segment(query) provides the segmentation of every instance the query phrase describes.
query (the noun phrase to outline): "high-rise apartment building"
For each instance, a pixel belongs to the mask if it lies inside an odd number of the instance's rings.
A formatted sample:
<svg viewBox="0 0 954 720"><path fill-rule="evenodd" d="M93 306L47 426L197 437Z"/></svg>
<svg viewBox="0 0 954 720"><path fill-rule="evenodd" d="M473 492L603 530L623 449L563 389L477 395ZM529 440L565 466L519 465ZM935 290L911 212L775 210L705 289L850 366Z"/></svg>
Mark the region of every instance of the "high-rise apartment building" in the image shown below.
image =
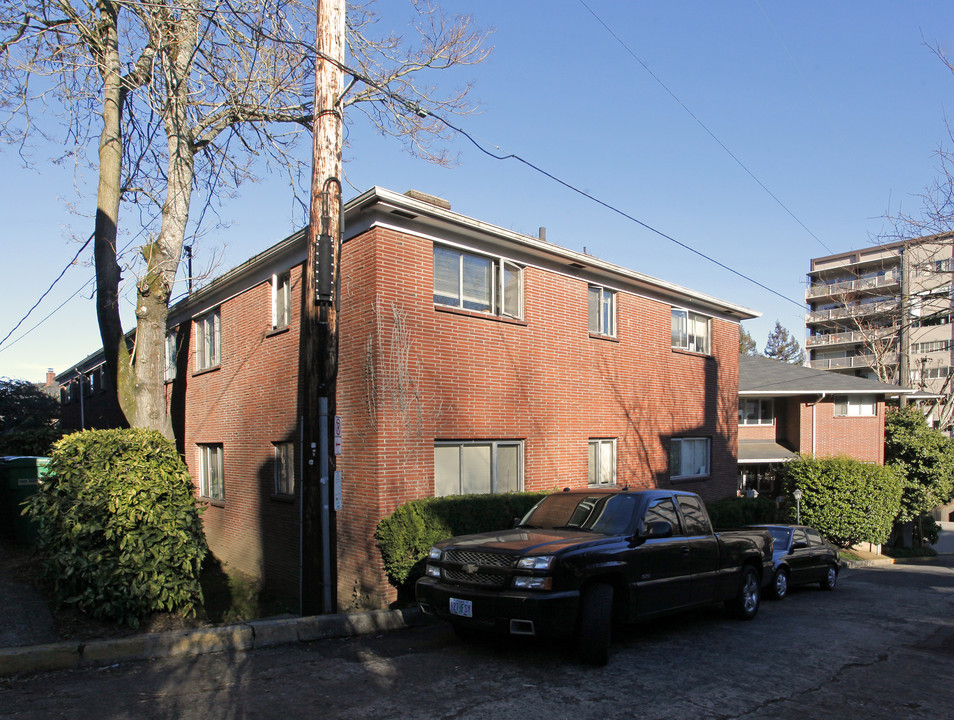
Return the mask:
<svg viewBox="0 0 954 720"><path fill-rule="evenodd" d="M951 368L954 364L952 313L952 249L954 237L952 233L873 246L863 249L812 259L806 296L808 306L806 346L810 367L880 380L931 393L949 394Z"/></svg>

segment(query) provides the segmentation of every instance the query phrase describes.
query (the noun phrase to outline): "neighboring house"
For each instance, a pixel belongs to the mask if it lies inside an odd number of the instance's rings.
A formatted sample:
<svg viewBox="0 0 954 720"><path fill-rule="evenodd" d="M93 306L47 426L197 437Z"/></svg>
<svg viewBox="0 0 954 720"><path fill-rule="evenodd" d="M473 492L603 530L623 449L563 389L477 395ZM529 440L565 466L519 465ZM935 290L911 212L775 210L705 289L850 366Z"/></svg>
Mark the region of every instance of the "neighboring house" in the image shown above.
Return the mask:
<svg viewBox="0 0 954 720"><path fill-rule="evenodd" d="M806 294L808 304L806 349L809 353L808 365L813 368L888 381L928 393L946 392L954 360L954 327L951 323L952 252L954 233L917 238L812 259Z"/></svg>
<svg viewBox="0 0 954 720"><path fill-rule="evenodd" d="M774 498L783 493L776 476L778 465L799 453L817 457L845 455L864 462L884 464L885 399L911 393L909 389L862 378L811 369L766 358L741 355L739 362L738 438L739 492L745 494L752 490Z"/></svg>
<svg viewBox="0 0 954 720"><path fill-rule="evenodd" d="M736 492L738 322L756 316L752 311L553 244L452 212L445 201L373 188L347 203L340 269L338 412L342 429L342 451L335 466L342 474L341 508L335 514L336 581L338 609L385 606L397 596L386 580L373 534L378 521L406 501L424 496L550 490L570 486L679 487L713 500ZM299 393L299 329L305 237L298 232L200 289L170 309L167 386L175 435L197 484L208 541L218 558L290 596L299 591L301 552L319 552L321 548L302 548L299 535L301 463Z"/></svg>

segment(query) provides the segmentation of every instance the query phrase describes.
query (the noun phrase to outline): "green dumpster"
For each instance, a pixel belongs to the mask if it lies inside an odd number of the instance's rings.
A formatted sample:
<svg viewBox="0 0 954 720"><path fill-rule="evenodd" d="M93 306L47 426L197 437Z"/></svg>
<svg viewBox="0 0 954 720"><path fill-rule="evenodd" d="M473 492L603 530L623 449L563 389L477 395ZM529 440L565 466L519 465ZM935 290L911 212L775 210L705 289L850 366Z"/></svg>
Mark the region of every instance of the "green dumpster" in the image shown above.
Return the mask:
<svg viewBox="0 0 954 720"><path fill-rule="evenodd" d="M36 537L36 527L30 519L22 514L22 503L38 491L39 483L42 478L47 476L47 465L49 457L17 456L15 457L0 457L0 529L9 540L19 544L34 544Z"/></svg>

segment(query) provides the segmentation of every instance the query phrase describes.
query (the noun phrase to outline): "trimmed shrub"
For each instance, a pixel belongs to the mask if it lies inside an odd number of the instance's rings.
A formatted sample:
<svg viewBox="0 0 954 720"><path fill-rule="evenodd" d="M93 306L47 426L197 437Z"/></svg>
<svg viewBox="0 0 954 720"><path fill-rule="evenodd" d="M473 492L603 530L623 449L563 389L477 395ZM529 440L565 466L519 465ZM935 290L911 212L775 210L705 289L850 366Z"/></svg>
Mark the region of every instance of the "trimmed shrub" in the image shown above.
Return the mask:
<svg viewBox="0 0 954 720"><path fill-rule="evenodd" d="M398 507L392 514L379 522L375 535L390 582L397 587L412 583L423 574L423 561L433 544L450 537L481 532L502 530L512 527L515 518L523 517L546 493L508 493L508 494L431 497L416 499Z"/></svg>
<svg viewBox="0 0 954 720"><path fill-rule="evenodd" d="M95 617L124 622L136 628L141 618L157 610L193 614L202 597L198 576L207 548L193 492L193 482L173 443L157 432L139 429L85 431L67 436L55 444L48 467L53 478L42 483L25 510L37 527L39 549L58 601Z"/></svg>
<svg viewBox="0 0 954 720"><path fill-rule="evenodd" d="M900 507L903 484L903 479L898 471L891 467L864 463L844 456L821 458L800 456L781 466L789 497L795 489L801 489L800 514L801 523L815 527L834 544L847 547L864 542L882 545L887 541ZM790 503L791 522L796 520L796 506L794 502Z"/></svg>
<svg viewBox="0 0 954 720"><path fill-rule="evenodd" d="M725 529L738 528L746 525L761 524L770 524L776 522L777 508L775 501L767 497L743 498L727 498L706 504L714 527L718 529Z"/></svg>

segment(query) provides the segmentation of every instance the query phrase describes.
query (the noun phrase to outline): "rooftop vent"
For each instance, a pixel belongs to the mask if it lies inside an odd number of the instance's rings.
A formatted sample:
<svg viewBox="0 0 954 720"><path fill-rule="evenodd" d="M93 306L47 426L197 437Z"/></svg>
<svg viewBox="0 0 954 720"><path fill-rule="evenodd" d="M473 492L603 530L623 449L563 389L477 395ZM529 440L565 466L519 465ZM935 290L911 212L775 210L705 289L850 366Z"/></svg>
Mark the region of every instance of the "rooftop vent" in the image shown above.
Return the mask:
<svg viewBox="0 0 954 720"><path fill-rule="evenodd" d="M405 196L426 203L430 204L445 210L451 210L451 205L449 201L442 198L412 189L405 192Z"/></svg>

